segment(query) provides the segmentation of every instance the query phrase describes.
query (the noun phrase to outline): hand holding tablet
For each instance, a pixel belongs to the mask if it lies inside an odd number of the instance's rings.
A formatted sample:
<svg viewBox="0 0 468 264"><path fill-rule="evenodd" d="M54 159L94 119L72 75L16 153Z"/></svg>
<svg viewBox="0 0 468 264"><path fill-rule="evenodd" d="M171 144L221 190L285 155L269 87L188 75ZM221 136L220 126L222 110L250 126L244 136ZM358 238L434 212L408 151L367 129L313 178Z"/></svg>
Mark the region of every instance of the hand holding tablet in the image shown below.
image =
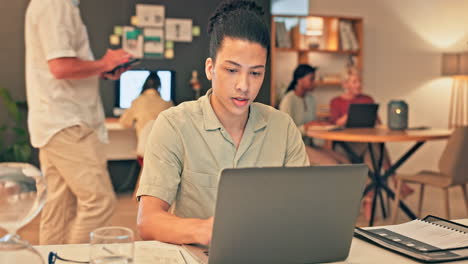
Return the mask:
<svg viewBox="0 0 468 264"><path fill-rule="evenodd" d="M126 68L136 64L140 63L141 59L136 58L132 58L127 62L121 64L117 66L111 70L107 72L104 73L107 74L111 74L111 75L115 74L116 71L122 68Z"/></svg>

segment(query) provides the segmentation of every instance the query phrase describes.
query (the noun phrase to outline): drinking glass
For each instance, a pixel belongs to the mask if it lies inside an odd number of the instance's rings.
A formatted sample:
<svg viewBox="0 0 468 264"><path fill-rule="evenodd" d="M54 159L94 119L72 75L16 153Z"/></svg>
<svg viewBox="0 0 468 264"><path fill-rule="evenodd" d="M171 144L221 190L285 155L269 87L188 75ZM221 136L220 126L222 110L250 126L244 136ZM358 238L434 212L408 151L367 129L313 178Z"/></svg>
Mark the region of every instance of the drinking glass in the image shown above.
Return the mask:
<svg viewBox="0 0 468 264"><path fill-rule="evenodd" d="M42 259L35 249L26 241L19 237L16 233L20 228L30 222L40 211L43 207L46 197L46 186L45 179L40 170L31 164L23 163L10 162L6 163L0 163L0 227L6 230L7 234L0 239L0 263L23 263L22 257L28 258L28 263L43 263ZM9 262L4 262L6 257Z"/></svg>
<svg viewBox="0 0 468 264"><path fill-rule="evenodd" d="M131 229L123 227L102 227L91 232L90 237L90 264L129 264L133 263L134 251L134 237L133 232Z"/></svg>

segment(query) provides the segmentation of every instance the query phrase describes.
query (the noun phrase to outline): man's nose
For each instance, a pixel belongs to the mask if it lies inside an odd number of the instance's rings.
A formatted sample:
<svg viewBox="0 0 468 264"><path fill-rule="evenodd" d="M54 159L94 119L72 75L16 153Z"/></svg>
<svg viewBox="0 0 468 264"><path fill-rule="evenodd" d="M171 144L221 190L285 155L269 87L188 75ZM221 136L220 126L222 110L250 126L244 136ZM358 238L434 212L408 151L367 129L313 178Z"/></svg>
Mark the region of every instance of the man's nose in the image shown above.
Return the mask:
<svg viewBox="0 0 468 264"><path fill-rule="evenodd" d="M247 92L248 91L249 83L248 73L243 73L241 74L240 74L237 80L236 86L236 90L237 89L243 92Z"/></svg>

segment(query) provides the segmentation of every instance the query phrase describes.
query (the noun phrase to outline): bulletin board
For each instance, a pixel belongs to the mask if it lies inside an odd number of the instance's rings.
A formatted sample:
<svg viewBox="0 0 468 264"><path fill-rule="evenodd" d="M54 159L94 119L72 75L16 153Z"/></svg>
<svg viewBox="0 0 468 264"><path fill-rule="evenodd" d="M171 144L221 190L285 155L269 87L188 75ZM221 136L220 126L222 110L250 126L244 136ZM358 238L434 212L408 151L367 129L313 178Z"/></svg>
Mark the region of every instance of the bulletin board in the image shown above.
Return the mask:
<svg viewBox="0 0 468 264"><path fill-rule="evenodd" d="M115 47L119 46L131 54L134 58L157 59L173 59L176 55L176 42L184 42L188 43L192 42L193 38L200 36L200 26L194 25L192 19L188 18L169 18L165 17L166 9L164 5L143 4L136 4L135 9L135 14L130 17L129 25L115 25L113 31L109 38L110 44Z"/></svg>

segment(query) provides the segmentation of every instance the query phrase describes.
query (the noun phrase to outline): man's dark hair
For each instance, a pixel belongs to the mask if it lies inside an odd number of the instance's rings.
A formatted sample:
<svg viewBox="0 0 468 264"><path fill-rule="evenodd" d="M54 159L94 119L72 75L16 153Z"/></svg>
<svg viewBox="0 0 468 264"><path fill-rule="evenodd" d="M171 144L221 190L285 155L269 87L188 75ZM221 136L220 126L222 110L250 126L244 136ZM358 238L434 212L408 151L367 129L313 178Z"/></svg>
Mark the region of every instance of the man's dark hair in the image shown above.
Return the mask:
<svg viewBox="0 0 468 264"><path fill-rule="evenodd" d="M228 0L221 3L209 20L208 27L208 33L210 37L210 46L209 50L211 59L215 60L217 52L221 46L225 37L237 38L238 39L245 40L259 44L267 50L267 57L270 50L270 38L268 26L266 24L263 17L264 13L263 8L253 1L243 0Z"/></svg>

